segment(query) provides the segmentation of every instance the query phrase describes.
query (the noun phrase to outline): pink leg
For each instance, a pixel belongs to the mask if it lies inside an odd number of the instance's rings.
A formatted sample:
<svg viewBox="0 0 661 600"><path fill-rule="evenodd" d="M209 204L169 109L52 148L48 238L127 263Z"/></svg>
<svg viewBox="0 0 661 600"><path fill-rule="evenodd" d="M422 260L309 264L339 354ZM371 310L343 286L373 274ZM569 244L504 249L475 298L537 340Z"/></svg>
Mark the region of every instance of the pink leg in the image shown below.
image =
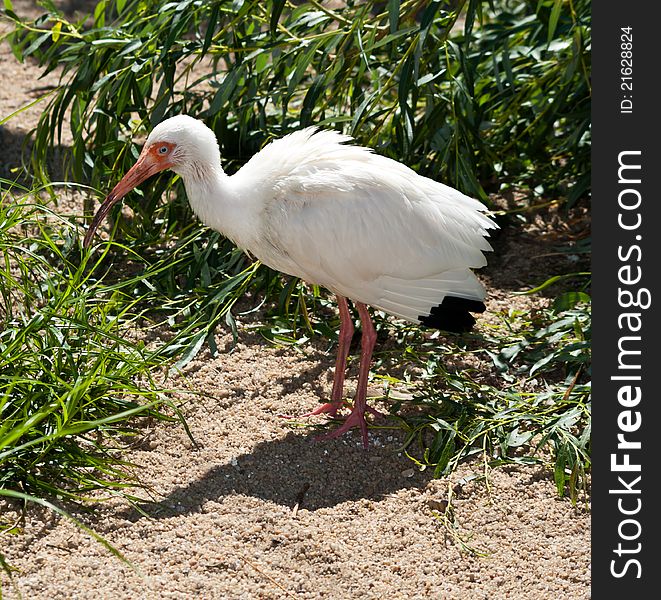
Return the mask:
<svg viewBox="0 0 661 600"><path fill-rule="evenodd" d="M331 403L335 408L331 413L332 417L343 404L343 393L347 360L351 343L354 333L354 328L347 301L344 297L337 296L338 304L340 315L340 327L338 349L335 367L334 379L331 399Z"/></svg>
<svg viewBox="0 0 661 600"><path fill-rule="evenodd" d="M367 408L367 387L372 355L376 339L376 333L366 306L356 301L355 305L359 313L362 326L361 354L358 384L353 409L343 424L337 429L321 437L325 439L338 437L354 426L359 426L361 430L364 448L368 448L367 424L364 415Z"/></svg>
<svg viewBox="0 0 661 600"><path fill-rule="evenodd" d="M338 348L331 399L331 402L322 404L312 411L298 417L303 418L321 414L328 413L333 419L344 403L343 396L343 392L347 359L349 353L351 341L354 333L354 327L346 298L337 295L338 306L340 314L340 326Z"/></svg>

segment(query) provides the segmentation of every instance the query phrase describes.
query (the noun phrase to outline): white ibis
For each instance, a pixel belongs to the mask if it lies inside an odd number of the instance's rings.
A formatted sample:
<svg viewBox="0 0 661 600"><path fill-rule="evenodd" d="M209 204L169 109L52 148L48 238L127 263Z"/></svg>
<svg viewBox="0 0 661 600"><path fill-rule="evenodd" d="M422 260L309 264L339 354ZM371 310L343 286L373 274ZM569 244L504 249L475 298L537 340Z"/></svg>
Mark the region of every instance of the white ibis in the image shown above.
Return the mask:
<svg viewBox="0 0 661 600"><path fill-rule="evenodd" d="M486 206L452 188L422 176L397 161L375 154L370 149L350 144L352 138L337 132L307 127L268 144L231 177L223 172L218 142L213 132L200 121L182 114L163 121L152 130L136 163L113 189L95 215L83 242L86 248L112 206L147 178L168 168L182 177L192 210L205 223L272 268L328 289L337 296L340 316L339 341L331 399L305 416L327 413L333 418L344 403L343 392L347 358L354 328L346 299L353 300L362 324L361 354L357 389L352 410L342 425L325 437L336 437L357 425L361 430L364 447L368 444L365 411L375 412L366 401L369 370L376 336L367 305L406 320L448 331L468 331L476 321L470 312L484 312L485 289L471 270L487 264L483 252L492 249L486 238L496 225L486 214Z"/></svg>

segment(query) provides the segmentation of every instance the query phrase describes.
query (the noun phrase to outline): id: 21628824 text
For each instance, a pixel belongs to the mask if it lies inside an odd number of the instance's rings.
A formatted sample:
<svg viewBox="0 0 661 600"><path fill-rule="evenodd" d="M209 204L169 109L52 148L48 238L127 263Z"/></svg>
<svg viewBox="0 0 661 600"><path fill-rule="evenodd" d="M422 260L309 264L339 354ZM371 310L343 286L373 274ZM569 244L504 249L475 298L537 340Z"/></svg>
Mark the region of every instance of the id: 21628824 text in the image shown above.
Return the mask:
<svg viewBox="0 0 661 600"><path fill-rule="evenodd" d="M633 36L632 27L620 27L620 89L621 93L620 104L620 113L625 114L633 114Z"/></svg>

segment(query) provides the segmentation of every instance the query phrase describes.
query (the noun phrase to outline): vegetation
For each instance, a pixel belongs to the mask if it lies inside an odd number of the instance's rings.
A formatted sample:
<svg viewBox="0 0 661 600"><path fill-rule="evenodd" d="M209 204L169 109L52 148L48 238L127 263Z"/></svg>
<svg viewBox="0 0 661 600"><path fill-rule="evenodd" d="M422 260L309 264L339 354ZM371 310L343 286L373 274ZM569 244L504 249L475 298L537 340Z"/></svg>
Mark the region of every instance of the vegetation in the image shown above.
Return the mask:
<svg viewBox="0 0 661 600"><path fill-rule="evenodd" d="M0 426L0 490L12 489L40 496L76 497L96 487L121 488L123 484L109 452L122 436L136 434L127 420L138 415L165 418L157 409L165 396L149 375L158 364L159 351L149 352L142 343L132 343L125 334L137 316L134 312L138 301L130 296L131 280L108 286L94 276L101 270L102 256L94 266L71 249L77 237L76 227L41 204L30 202L32 196L25 191L22 198L5 192L0 208L1 303L0 308L0 411L3 417Z"/></svg>
<svg viewBox="0 0 661 600"><path fill-rule="evenodd" d="M57 198L48 165L66 127L75 140L65 153L67 177L90 183L91 196L129 168L141 148L137 139L163 118L182 112L199 115L217 132L228 171L236 169L271 138L312 123L344 130L361 142L491 204L489 194L518 190L524 200L509 210L524 220L531 200L557 198L567 211L589 197L590 105L590 5L587 0L483 1L400 0L348 2L346 8L331 9L321 2L234 0L214 1L100 0L90 16L72 22L48 0L43 0L44 16L29 22L18 18L7 0L5 14L14 24L8 40L18 60L38 60L45 70L62 69L61 84L46 97L27 168L28 188L4 180L0 210L0 493L83 499L92 488L121 489L128 479L117 450L136 432L137 417L174 418L177 410L155 378L165 358L183 366L207 343L214 353L213 332L220 326L236 331L234 305L249 290L270 308L263 335L281 343L312 335L336 336L334 324L315 318L315 309L327 304L326 296L253 263L219 235L200 226L190 215L181 183L169 174L150 180L126 200L136 215L131 220L115 213L114 241L83 252L75 216L59 217L51 202ZM382 320L379 325L397 339L397 353L424 373L412 405L391 407L408 436L406 447L414 461L442 475L476 452L489 463L545 461L551 455L559 493L576 499L590 464L590 323L588 278L561 279L566 291L536 315L504 313L499 324L464 338L431 339L403 324ZM498 383L488 383L467 366L452 367L451 357L470 354L491 361ZM172 336L149 347L132 341L131 330L165 324ZM120 275L110 265L123 265Z"/></svg>

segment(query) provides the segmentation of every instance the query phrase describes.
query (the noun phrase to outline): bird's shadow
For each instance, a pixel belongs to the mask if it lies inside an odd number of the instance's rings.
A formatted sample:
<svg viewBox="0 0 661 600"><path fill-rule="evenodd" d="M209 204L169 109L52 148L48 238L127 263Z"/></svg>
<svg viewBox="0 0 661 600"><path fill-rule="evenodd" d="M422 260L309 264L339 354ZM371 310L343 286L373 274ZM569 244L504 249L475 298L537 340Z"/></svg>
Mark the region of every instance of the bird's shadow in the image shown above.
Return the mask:
<svg viewBox="0 0 661 600"><path fill-rule="evenodd" d="M401 432L388 429L381 429L370 433L370 449L363 449L359 434L353 431L335 440L317 440L318 432L308 435L292 432L278 440L258 443L251 451L209 468L202 475L183 486L177 487L158 501L146 502L126 509L123 517L130 521L136 521L145 516L161 519L204 511L204 505L209 501L218 501L226 497L239 495L257 498L282 506L313 511L360 499L378 500L400 489L423 486L432 475L412 468L414 464L399 451L403 438Z"/></svg>

